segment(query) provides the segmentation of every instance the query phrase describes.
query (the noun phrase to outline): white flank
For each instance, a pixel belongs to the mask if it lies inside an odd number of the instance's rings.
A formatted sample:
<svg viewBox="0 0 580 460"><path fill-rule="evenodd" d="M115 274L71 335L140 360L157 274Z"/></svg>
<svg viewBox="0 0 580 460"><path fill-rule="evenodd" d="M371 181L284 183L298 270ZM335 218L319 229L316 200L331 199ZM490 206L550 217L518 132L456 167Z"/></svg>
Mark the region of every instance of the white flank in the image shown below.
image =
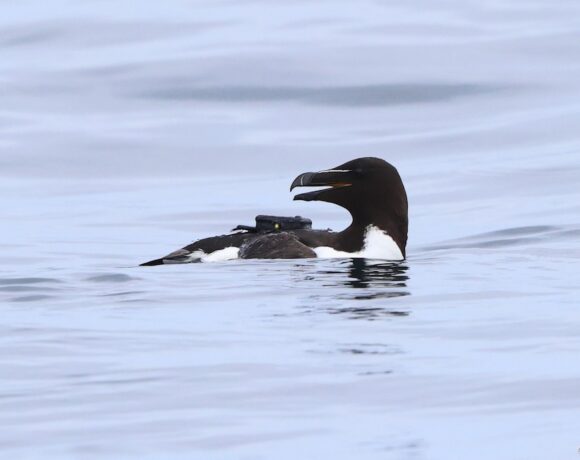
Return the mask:
<svg viewBox="0 0 580 460"><path fill-rule="evenodd" d="M239 248L231 246L233 247L229 247L219 250L218 250L206 255L206 254L202 253L200 258L202 262L217 262L230 260L238 258Z"/></svg>
<svg viewBox="0 0 580 460"><path fill-rule="evenodd" d="M313 248L318 258L363 258L389 260L403 260L402 254L399 248L393 239L385 232L374 226L369 226L366 231L364 245L362 250L357 252L351 253L342 251L338 251L330 247L323 247Z"/></svg>

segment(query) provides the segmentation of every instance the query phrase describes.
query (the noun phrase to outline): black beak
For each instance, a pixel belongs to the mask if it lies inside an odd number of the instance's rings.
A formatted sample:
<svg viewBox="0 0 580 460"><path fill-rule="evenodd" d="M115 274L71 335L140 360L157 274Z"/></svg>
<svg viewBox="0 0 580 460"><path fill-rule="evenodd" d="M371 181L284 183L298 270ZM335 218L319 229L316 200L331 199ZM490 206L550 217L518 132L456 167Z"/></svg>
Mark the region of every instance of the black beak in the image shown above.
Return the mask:
<svg viewBox="0 0 580 460"><path fill-rule="evenodd" d="M311 201L319 200L324 202L324 195L332 190L352 185L352 171L348 170L340 170L336 169L317 172L308 172L300 175L291 183L290 191L297 187L309 187L328 186L331 188L295 195L294 200Z"/></svg>

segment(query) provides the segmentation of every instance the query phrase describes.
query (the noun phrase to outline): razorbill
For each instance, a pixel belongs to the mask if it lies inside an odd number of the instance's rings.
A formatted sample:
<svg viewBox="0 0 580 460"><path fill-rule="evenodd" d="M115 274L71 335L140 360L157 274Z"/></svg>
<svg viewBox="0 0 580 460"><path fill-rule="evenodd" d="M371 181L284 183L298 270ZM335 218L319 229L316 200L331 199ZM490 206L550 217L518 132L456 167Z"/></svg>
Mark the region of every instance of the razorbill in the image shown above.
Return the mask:
<svg viewBox="0 0 580 460"><path fill-rule="evenodd" d="M161 258L140 264L144 266L225 260L237 258L252 259L285 259L327 257L359 257L392 260L405 259L408 228L408 204L406 192L398 171L390 163L378 158L366 157L353 160L331 169L300 174L292 183L290 190L300 187L328 187L323 189L295 195L294 200L309 201L322 201L336 204L346 209L352 215L352 222L344 231L316 230L311 228L309 219L268 216L258 216L256 227L238 226L234 233L201 239Z"/></svg>

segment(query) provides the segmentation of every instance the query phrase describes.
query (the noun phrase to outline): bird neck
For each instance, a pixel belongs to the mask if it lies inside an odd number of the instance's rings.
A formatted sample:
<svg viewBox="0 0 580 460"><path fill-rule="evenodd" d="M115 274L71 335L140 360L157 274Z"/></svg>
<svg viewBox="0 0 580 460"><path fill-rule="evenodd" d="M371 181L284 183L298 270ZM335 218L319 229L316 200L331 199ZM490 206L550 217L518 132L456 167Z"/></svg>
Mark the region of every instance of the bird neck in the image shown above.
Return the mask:
<svg viewBox="0 0 580 460"><path fill-rule="evenodd" d="M384 215L370 217L365 215L355 214L351 213L353 219L351 225L339 233L339 244L346 252L356 252L363 249L365 242L365 237L369 227L375 227L381 230L390 236L395 242L399 248L404 258L407 239L408 222L406 216L394 216Z"/></svg>

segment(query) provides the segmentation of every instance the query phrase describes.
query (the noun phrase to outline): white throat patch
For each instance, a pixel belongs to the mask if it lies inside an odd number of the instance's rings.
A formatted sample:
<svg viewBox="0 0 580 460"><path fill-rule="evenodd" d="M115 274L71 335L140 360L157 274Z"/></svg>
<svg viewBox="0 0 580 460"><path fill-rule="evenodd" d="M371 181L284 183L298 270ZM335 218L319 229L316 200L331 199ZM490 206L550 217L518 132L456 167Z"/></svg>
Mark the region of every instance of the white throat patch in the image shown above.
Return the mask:
<svg viewBox="0 0 580 460"><path fill-rule="evenodd" d="M363 249L357 252L351 253L342 251L338 251L330 247L323 247L313 248L318 258L363 258L389 260L403 260L404 258L399 248L393 239L387 233L375 226L371 225L367 227L365 234Z"/></svg>

